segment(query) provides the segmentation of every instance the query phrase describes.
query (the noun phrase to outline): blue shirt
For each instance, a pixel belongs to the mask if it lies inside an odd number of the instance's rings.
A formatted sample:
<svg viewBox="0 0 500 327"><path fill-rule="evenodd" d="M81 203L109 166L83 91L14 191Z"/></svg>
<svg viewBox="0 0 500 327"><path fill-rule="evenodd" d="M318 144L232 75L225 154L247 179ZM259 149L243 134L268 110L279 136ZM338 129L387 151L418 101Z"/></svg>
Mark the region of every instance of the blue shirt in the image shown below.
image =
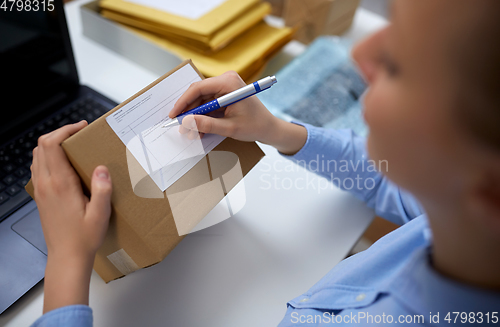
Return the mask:
<svg viewBox="0 0 500 327"><path fill-rule="evenodd" d="M386 179L371 166L366 152L365 139L356 136L352 131L324 129L303 124L308 130L307 142L297 154L286 157L328 179L341 188L350 192L374 208L377 215L403 226L382 238L366 250L342 261L315 285L305 293L288 302L286 315L278 326L309 326L350 325L354 324L382 326L395 323L409 325L423 324L428 325L499 324L500 294L458 283L439 274L431 265L431 235L424 212L416 200L409 194ZM92 312L87 306L68 306L51 311L40 318L33 326L92 326Z"/></svg>
<svg viewBox="0 0 500 327"><path fill-rule="evenodd" d="M33 327L83 327L92 326L93 322L93 318L92 311L90 307L85 305L69 305L71 306L62 307L48 312L38 319L32 326Z"/></svg>

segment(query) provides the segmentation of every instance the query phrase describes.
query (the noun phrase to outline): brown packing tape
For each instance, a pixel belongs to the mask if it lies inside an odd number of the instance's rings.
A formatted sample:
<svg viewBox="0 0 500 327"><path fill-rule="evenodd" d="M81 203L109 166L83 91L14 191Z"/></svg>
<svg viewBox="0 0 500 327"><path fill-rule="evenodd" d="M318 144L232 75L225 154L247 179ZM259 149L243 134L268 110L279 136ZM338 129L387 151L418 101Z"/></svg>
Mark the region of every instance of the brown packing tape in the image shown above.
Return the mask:
<svg viewBox="0 0 500 327"><path fill-rule="evenodd" d="M226 151L211 151L200 163L198 166L201 171L198 175L202 178L170 187L166 192L168 198L179 235L184 235L190 233L195 226L207 215L211 208L200 206L193 206L192 204L197 202L199 198L212 199L210 202L218 202L243 178L242 171L238 156L232 152Z"/></svg>
<svg viewBox="0 0 500 327"><path fill-rule="evenodd" d="M222 188L220 186L220 181L216 180L212 180L192 189L170 193L166 196L171 204L173 216L179 235L185 235L191 232L196 225L207 215L210 210L206 210L202 207L194 205L201 196L213 202L219 202L225 195ZM197 217L199 219L193 219L193 217Z"/></svg>
<svg viewBox="0 0 500 327"><path fill-rule="evenodd" d="M124 249L121 249L107 256L108 260L124 275L127 275L135 271L141 269L125 251Z"/></svg>
<svg viewBox="0 0 500 327"><path fill-rule="evenodd" d="M106 282L125 276L107 257L123 249L135 264L141 268L153 265L161 261L184 237L179 236L167 196L163 194L162 198L143 198L134 193L128 167L126 147L105 121L106 117L152 87L184 65L192 64L190 60L186 61L145 88L79 132L64 141L62 146L68 158L82 180L85 187L90 189L90 181L94 168L99 165L107 165L113 181L112 210L109 228L103 244L97 253L94 268ZM212 151L228 151L234 153L239 159L243 177L265 155L254 142L242 142L231 139L225 139ZM173 184L171 188L187 189L194 184L205 185L206 160L201 160L197 165ZM225 195L213 192L215 196L201 196L196 203L189 203L197 207L191 219L200 221ZM31 180L26 189L33 196ZM145 183L156 186L148 176ZM218 186L214 183L213 187L208 186L210 192Z"/></svg>

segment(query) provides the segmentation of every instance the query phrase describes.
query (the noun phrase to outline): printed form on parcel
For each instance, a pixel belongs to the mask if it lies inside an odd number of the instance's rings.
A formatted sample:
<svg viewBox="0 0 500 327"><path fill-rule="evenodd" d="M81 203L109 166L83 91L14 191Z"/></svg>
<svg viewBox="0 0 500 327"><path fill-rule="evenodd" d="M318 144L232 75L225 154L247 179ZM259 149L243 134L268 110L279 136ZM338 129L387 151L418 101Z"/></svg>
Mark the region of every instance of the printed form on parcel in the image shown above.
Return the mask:
<svg viewBox="0 0 500 327"><path fill-rule="evenodd" d="M209 152L225 138L214 134L205 134L203 138L189 139L184 135L179 133L178 127L163 128L162 125L168 120L168 115L175 103L191 84L203 80L191 65L187 64L166 78L107 117L106 121L146 172L153 180L162 192L186 173Z"/></svg>

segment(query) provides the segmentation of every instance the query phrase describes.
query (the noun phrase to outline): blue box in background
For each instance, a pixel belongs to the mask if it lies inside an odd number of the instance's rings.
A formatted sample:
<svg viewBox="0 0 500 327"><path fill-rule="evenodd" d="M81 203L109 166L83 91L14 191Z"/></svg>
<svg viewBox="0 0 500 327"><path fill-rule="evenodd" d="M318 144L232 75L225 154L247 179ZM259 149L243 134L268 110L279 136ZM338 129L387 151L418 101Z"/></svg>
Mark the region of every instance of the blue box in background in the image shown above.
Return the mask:
<svg viewBox="0 0 500 327"><path fill-rule="evenodd" d="M318 38L309 46L305 52L296 58L276 74L278 82L269 92L264 92L258 95L259 98L273 114L288 121L297 120L317 126L336 129L351 128L359 135L366 135L368 130L362 116L362 105L359 99L365 90L367 86L350 57L351 48L349 43L337 37L326 36Z"/></svg>

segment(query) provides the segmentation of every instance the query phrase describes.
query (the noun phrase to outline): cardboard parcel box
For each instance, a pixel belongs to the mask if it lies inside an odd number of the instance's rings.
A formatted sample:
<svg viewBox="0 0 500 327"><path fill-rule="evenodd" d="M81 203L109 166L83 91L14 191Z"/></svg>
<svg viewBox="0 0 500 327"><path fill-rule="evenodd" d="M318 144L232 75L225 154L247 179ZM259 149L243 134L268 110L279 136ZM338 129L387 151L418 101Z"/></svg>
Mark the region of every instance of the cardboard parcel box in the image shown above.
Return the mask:
<svg viewBox="0 0 500 327"><path fill-rule="evenodd" d="M100 164L108 167L113 181L112 210L109 227L103 244L98 251L95 259L94 268L105 282L120 278L136 270L156 264L165 258L192 228L196 226L250 170L265 155L254 142L242 142L226 138L184 175L162 193L158 187L131 154L124 144L107 123L106 118L136 97L142 94L181 67L193 64L188 60L160 78L115 108L63 142L62 146L69 160L80 177L87 191L90 190L91 177L94 169ZM33 187L30 180L26 188L33 198Z"/></svg>
<svg viewBox="0 0 500 327"><path fill-rule="evenodd" d="M299 27L298 31L295 35L295 39L299 41L307 44L313 41L317 36L327 34L340 35L346 31L351 25L360 0L285 0L283 5L282 14L287 26L295 26Z"/></svg>

